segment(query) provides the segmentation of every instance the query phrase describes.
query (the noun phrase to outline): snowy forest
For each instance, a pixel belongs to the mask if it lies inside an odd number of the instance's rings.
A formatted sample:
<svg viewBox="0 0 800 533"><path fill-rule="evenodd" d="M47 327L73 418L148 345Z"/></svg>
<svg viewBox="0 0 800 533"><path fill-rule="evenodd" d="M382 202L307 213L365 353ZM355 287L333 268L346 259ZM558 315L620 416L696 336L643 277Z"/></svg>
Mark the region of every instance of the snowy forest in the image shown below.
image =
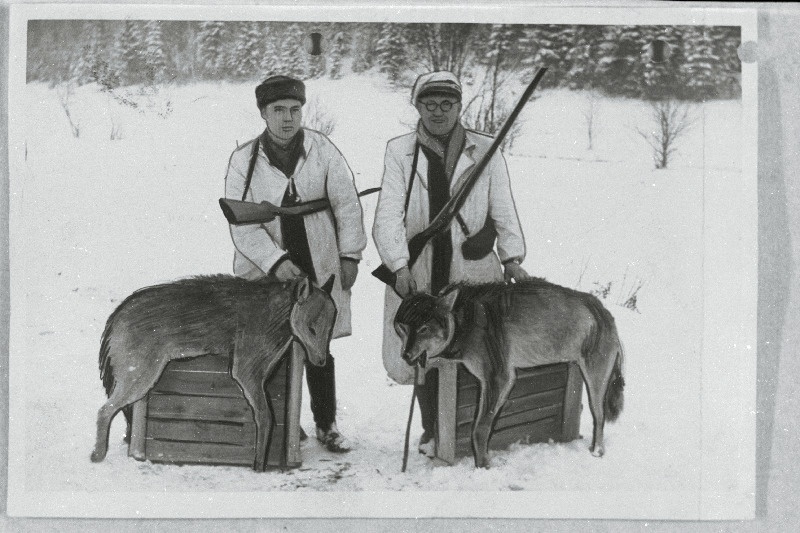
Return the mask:
<svg viewBox="0 0 800 533"><path fill-rule="evenodd" d="M201 81L256 81L276 72L308 79L326 77L337 80L348 71L356 73L375 69L399 86L411 86L417 74L430 69L449 69L461 77L465 85L488 83L498 85L508 73L532 73L535 67L548 66L553 73L544 78L543 87L601 91L605 95L657 100L665 97L699 101L740 97L738 46L740 42L740 28L719 26L620 26L381 23L300 23L255 21L39 20L29 22L27 80L50 83L72 82L81 85L95 82L107 89L133 84L183 84ZM320 52L311 53L308 36L316 32L322 36Z"/></svg>

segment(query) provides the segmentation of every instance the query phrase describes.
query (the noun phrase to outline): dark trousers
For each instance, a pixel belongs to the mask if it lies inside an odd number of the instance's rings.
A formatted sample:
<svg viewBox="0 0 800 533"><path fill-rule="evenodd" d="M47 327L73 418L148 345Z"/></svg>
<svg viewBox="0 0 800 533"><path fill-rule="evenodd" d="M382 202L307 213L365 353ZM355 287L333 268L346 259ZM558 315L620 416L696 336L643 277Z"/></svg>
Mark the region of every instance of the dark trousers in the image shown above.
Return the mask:
<svg viewBox="0 0 800 533"><path fill-rule="evenodd" d="M319 367L307 361L305 362L306 378L309 391L311 408L316 426L327 431L336 420L336 404L334 359L329 352L324 366Z"/></svg>
<svg viewBox="0 0 800 533"><path fill-rule="evenodd" d="M415 383L415 390L421 414L423 430L431 436L436 434L435 430L438 417L438 369L432 368L425 374L425 383L421 385Z"/></svg>
<svg viewBox="0 0 800 533"><path fill-rule="evenodd" d="M429 210L431 221L440 212L450 197L449 182L444 165L444 161L424 145L422 149L428 161L428 188ZM438 233L432 240L432 247L431 294L435 295L449 283L451 261L453 253L451 239L451 234L449 230ZM415 384L416 392L421 413L423 430L431 436L435 436L435 429L438 416L438 369L430 369L425 376L425 382L422 386Z"/></svg>

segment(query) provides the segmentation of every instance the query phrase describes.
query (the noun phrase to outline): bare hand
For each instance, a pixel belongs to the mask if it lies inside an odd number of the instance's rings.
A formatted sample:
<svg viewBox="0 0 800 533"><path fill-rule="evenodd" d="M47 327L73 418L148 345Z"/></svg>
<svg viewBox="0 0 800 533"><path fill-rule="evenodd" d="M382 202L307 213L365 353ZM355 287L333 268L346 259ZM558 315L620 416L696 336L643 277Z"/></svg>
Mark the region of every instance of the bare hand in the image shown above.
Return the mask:
<svg viewBox="0 0 800 533"><path fill-rule="evenodd" d="M281 262L275 270L274 273L275 277L280 281L287 281L302 276L303 272L292 261L287 259Z"/></svg>
<svg viewBox="0 0 800 533"><path fill-rule="evenodd" d="M417 291L416 283L412 276L408 267L406 266L396 271L395 291L404 299Z"/></svg>
<svg viewBox="0 0 800 533"><path fill-rule="evenodd" d="M510 262L505 264L504 278L506 282L511 282L512 280L516 282L522 281L532 278L518 263L514 262Z"/></svg>
<svg viewBox="0 0 800 533"><path fill-rule="evenodd" d="M346 291L350 289L354 285L358 272L358 263L355 261L347 259L343 259L340 261L341 267L341 281L342 289Z"/></svg>

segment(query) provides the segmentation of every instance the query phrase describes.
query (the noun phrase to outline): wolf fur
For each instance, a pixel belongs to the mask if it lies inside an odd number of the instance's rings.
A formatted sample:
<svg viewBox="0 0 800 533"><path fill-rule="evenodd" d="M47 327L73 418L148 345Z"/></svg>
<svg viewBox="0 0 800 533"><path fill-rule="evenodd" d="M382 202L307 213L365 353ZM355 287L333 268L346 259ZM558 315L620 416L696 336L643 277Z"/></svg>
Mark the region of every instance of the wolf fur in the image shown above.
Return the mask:
<svg viewBox="0 0 800 533"><path fill-rule="evenodd" d="M333 277L320 290L306 278L281 283L272 278L251 281L227 275L196 277L141 289L127 297L109 317L102 335L99 361L100 375L109 399L98 412L96 445L91 457L94 462L102 461L107 453L109 428L113 418L121 409L125 410L130 435L130 406L148 393L170 361L210 354L228 354L231 358L231 375L239 383L253 411L257 432L255 470L264 470L267 439L272 422L263 386L265 380L294 340L300 341L311 363L321 366L325 363L336 315L336 308L330 295Z"/></svg>
<svg viewBox="0 0 800 533"><path fill-rule="evenodd" d="M590 449L595 457L604 455L603 430L605 421L615 421L622 410L624 382L622 374L623 352L613 317L593 295L555 285L542 279L535 278L513 284L493 283L476 285L454 284L444 288L438 297L419 292L403 301L395 316L395 327L403 342L403 357L409 365L425 364L442 358L461 361L480 382L481 391L479 408L473 426L472 441L476 467L488 467L488 443L494 420L505 403L516 381L516 369L562 362L575 362L580 369L588 392L589 405L594 421L593 441Z"/></svg>

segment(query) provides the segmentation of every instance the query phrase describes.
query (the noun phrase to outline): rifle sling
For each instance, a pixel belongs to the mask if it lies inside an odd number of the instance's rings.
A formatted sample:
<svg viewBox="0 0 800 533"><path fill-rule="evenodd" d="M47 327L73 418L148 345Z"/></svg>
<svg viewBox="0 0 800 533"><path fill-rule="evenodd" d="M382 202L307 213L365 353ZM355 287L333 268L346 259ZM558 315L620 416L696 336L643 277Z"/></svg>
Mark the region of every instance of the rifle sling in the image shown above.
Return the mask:
<svg viewBox="0 0 800 533"><path fill-rule="evenodd" d="M255 165L257 160L260 142L258 136L253 142L253 147L250 159L249 164L242 196L242 201L246 201L246 196L249 189L251 183Z"/></svg>

